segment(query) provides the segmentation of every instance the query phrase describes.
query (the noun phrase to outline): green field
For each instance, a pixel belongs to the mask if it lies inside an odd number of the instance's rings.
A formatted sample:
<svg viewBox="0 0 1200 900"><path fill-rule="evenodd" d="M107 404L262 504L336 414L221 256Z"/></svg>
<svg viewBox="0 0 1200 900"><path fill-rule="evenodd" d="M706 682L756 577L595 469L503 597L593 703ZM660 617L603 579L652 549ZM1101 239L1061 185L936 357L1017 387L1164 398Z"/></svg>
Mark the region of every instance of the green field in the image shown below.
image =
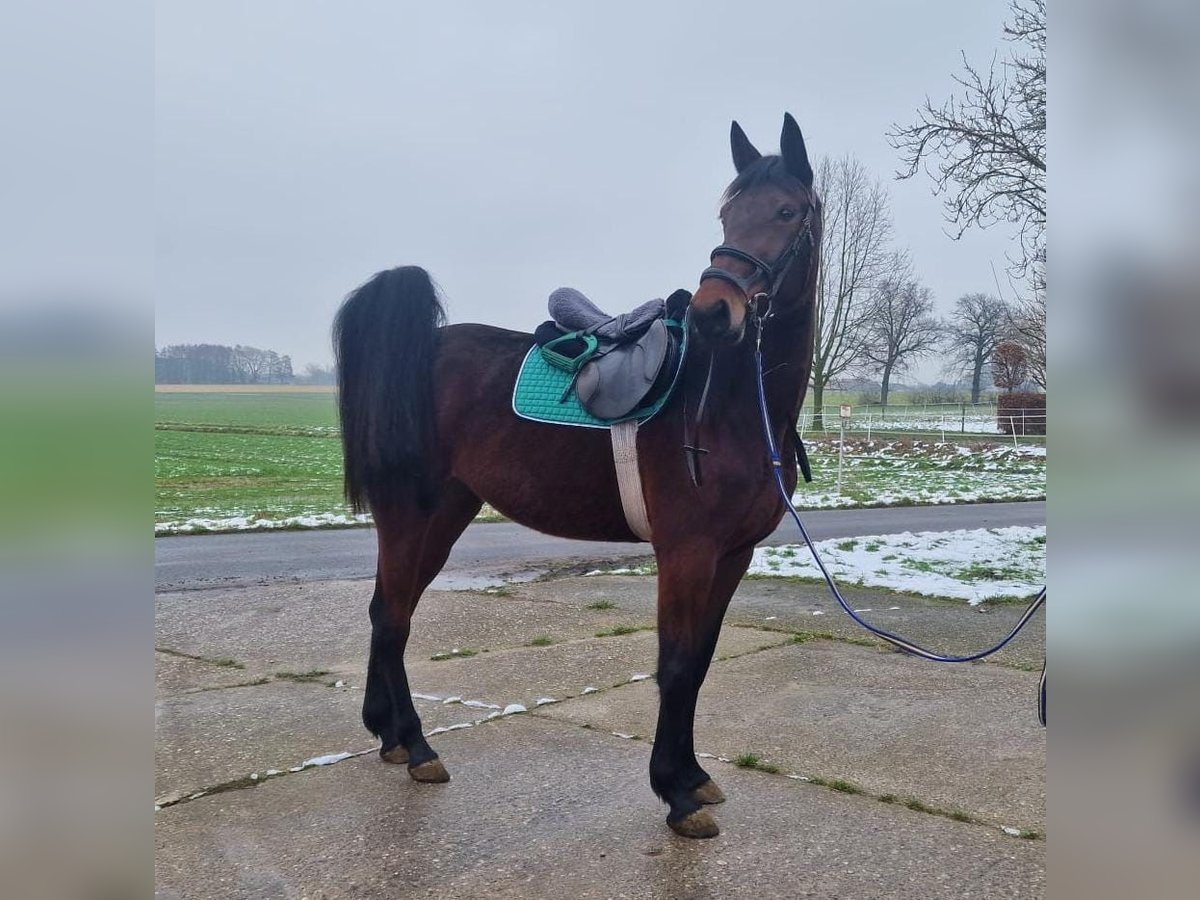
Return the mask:
<svg viewBox="0 0 1200 900"><path fill-rule="evenodd" d="M227 530L238 525L220 520L242 519L278 522L297 517L348 514L341 495L341 451L333 393L245 393L241 392L159 393L155 394L156 530L174 531L192 520L213 520L209 526L193 522L190 531Z"/></svg>
<svg viewBox="0 0 1200 900"><path fill-rule="evenodd" d="M341 496L341 454L334 394L328 391L311 392L217 390L155 392L156 495L155 533L197 533L255 528L341 526L355 524ZM1045 455L1036 448L1015 448L1003 437L961 440L938 445L930 436L908 441L891 434L880 440L848 442L841 493L836 490L838 445L835 440L808 438L816 483L801 486L796 497L802 507L900 505L1027 499L1045 497Z"/></svg>

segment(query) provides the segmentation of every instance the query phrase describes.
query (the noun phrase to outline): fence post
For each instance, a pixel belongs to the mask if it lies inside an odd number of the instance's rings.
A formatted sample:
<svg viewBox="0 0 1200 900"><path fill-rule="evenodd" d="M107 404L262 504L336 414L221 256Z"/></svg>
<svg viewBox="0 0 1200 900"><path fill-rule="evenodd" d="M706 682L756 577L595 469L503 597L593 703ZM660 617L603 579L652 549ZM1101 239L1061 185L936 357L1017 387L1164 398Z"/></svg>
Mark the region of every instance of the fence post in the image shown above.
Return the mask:
<svg viewBox="0 0 1200 900"><path fill-rule="evenodd" d="M961 432L965 434L966 403L962 401L961 406Z"/></svg>
<svg viewBox="0 0 1200 900"><path fill-rule="evenodd" d="M839 415L840 429L839 452L837 480L837 493L840 498L842 483L842 469L844 453L845 421L847 421Z"/></svg>

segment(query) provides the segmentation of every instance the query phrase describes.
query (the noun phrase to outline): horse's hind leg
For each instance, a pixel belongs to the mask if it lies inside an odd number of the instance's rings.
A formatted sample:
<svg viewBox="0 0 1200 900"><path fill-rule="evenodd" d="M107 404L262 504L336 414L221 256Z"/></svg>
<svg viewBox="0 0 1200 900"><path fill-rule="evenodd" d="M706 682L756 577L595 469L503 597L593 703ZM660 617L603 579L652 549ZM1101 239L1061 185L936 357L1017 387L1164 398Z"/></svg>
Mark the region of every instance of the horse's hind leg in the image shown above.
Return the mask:
<svg viewBox="0 0 1200 900"><path fill-rule="evenodd" d="M710 555L701 553L664 554L659 561L659 655L658 672L660 707L657 731L650 764L651 785L657 794L669 804L668 825L685 837L713 837L720 831L711 815L702 809L702 805L721 802L725 797L695 758L693 729L698 693L709 668L726 608L751 558L753 547L729 554L713 563Z"/></svg>
<svg viewBox="0 0 1200 900"><path fill-rule="evenodd" d="M413 704L403 658L410 631L411 618L422 593L442 568L455 541L478 512L482 502L458 481L449 481L439 494L435 508L425 513L414 503L375 512L380 550L375 591L370 608L372 635L363 712L364 725L381 739L380 755L386 762L407 763L414 780L431 782L446 781L450 777L423 735L420 721Z"/></svg>

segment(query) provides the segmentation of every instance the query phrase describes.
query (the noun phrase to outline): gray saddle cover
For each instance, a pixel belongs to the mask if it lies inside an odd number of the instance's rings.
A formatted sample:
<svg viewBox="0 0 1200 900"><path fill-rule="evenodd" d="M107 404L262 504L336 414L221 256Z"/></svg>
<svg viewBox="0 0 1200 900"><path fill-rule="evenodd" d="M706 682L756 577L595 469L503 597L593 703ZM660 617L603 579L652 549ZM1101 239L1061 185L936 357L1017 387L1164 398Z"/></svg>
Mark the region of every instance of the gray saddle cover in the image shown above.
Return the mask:
<svg viewBox="0 0 1200 900"><path fill-rule="evenodd" d="M665 302L660 299L649 300L628 313L612 316L600 309L587 297L575 289L564 287L556 290L549 296L548 309L552 318L564 332L579 330L594 334L600 341L622 343L637 339L652 323L665 315Z"/></svg>
<svg viewBox="0 0 1200 900"><path fill-rule="evenodd" d="M628 415L639 407L652 389L671 351L671 337L663 318L656 318L635 341L602 348L600 353L582 367L577 378L576 391L582 405L592 415L602 419L619 419Z"/></svg>

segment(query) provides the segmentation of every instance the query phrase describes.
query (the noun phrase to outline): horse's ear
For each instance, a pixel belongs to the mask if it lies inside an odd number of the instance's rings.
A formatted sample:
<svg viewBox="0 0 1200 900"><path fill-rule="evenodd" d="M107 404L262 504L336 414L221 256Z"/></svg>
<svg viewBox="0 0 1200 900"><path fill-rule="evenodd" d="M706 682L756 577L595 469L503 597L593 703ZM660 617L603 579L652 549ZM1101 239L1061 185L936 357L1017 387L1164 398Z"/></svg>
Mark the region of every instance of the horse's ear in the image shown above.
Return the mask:
<svg viewBox="0 0 1200 900"><path fill-rule="evenodd" d="M736 170L739 174L749 165L761 158L761 154L750 142L742 129L735 119L731 127L731 144L733 160Z"/></svg>
<svg viewBox="0 0 1200 900"><path fill-rule="evenodd" d="M798 179L807 187L812 188L814 175L809 160L803 137L799 127L794 118L789 113L785 113L781 139L781 153L788 172Z"/></svg>

